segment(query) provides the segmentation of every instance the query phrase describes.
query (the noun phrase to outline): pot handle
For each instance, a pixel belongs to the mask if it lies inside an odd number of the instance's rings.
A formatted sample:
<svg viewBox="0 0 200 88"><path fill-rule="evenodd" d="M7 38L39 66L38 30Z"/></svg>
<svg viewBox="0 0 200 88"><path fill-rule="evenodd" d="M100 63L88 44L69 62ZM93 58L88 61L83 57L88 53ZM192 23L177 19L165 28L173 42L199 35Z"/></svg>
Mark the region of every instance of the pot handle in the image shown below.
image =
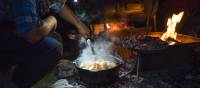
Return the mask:
<svg viewBox="0 0 200 88"><path fill-rule="evenodd" d="M77 60L75 60L71 63L76 64Z"/></svg>
<svg viewBox="0 0 200 88"><path fill-rule="evenodd" d="M77 59L72 62L72 63L76 65L78 64L79 60Z"/></svg>
<svg viewBox="0 0 200 88"><path fill-rule="evenodd" d="M119 61L119 65L122 65L126 63L121 59L120 60L120 56L113 56L111 55L110 57L114 58Z"/></svg>

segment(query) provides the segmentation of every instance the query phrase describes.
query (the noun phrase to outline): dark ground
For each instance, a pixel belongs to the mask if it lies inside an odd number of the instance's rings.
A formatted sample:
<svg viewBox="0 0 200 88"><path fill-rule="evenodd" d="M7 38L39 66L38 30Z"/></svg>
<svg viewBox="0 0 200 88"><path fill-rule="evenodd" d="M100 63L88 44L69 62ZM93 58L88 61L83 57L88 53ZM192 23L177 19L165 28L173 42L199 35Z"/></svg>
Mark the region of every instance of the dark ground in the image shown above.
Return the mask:
<svg viewBox="0 0 200 88"><path fill-rule="evenodd" d="M145 78L144 79L141 83L137 84L131 76L133 76L131 74L126 76L120 80L124 81L123 80L127 82L123 83L127 85L126 86L120 85L113 87L99 87L102 88L200 88L200 65L199 67L200 61L200 48L198 48L197 50L196 48L197 54L196 61L194 61L194 64L189 66L184 66L181 68L171 69L159 71L148 71L141 73L141 77ZM178 32L196 37L200 37L200 11L199 9L193 10L192 9L190 10L185 12L186 16L185 14L181 23L180 24L182 25L178 25ZM54 70L45 77L32 88L49 88L52 84L58 80L58 75L57 70L55 67ZM159 6L162 8L160 9L159 9L157 14L158 18L157 20L158 26L158 31L163 31L166 20L167 17L168 19L168 13L170 13L165 7ZM73 46L75 42L76 41L69 41L65 40L66 42L65 44L69 46ZM72 60L76 57L69 58L71 57L68 57L63 59L67 59L67 58ZM71 51L77 53L77 51L73 51L73 48L71 48ZM98 87L87 87L90 88L100 88ZM64 39L66 34L62 34ZM72 29L74 29L74 27L69 27ZM72 79L66 79L70 81Z"/></svg>

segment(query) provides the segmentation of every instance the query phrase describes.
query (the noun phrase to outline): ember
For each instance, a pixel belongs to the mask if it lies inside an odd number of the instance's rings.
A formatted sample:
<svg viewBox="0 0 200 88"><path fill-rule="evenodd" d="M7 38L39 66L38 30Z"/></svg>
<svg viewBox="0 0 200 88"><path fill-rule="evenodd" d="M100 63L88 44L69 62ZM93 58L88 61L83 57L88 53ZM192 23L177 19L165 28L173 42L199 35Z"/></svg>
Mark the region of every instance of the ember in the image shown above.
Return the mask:
<svg viewBox="0 0 200 88"><path fill-rule="evenodd" d="M156 37L145 37L137 39L136 36L133 36L127 39L128 40L123 41L123 46L127 48L136 50L141 51L154 51L161 50L167 48L168 44L167 46L167 43Z"/></svg>

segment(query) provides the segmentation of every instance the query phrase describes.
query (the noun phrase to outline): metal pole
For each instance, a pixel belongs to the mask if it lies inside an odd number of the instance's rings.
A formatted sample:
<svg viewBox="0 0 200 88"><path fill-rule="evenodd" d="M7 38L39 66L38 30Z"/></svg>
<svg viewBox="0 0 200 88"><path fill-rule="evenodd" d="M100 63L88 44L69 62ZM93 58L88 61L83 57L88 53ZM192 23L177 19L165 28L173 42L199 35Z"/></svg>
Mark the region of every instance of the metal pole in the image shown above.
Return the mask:
<svg viewBox="0 0 200 88"><path fill-rule="evenodd" d="M139 80L139 68L140 62L139 58L140 60L140 55L138 55L137 64L137 73L136 71L137 80Z"/></svg>

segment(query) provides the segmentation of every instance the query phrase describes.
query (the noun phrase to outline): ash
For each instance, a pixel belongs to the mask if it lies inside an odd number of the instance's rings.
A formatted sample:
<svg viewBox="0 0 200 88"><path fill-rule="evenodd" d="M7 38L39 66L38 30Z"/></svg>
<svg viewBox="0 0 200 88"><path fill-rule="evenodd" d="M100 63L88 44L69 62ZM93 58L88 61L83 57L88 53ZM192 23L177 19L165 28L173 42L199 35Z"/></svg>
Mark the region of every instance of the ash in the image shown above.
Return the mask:
<svg viewBox="0 0 200 88"><path fill-rule="evenodd" d="M197 72L192 72L188 69L184 68L177 68L179 69L170 70L158 71L154 71L142 73L142 77L144 77L144 80L139 84L139 88L200 88L200 74L197 74Z"/></svg>
<svg viewBox="0 0 200 88"><path fill-rule="evenodd" d="M134 62L130 64L129 63L125 63L121 68L119 72L120 76L119 81L118 79L115 83L108 85L94 85L86 84L79 80L79 78L78 74L73 75L75 76L66 77L67 81L68 79L69 84L75 86L72 88L200 88L200 74L199 74L195 71L191 71L191 66L184 66L180 68L171 69L163 70L150 71L140 72L139 76L143 79L139 81L137 79L136 81L134 69L135 64Z"/></svg>

